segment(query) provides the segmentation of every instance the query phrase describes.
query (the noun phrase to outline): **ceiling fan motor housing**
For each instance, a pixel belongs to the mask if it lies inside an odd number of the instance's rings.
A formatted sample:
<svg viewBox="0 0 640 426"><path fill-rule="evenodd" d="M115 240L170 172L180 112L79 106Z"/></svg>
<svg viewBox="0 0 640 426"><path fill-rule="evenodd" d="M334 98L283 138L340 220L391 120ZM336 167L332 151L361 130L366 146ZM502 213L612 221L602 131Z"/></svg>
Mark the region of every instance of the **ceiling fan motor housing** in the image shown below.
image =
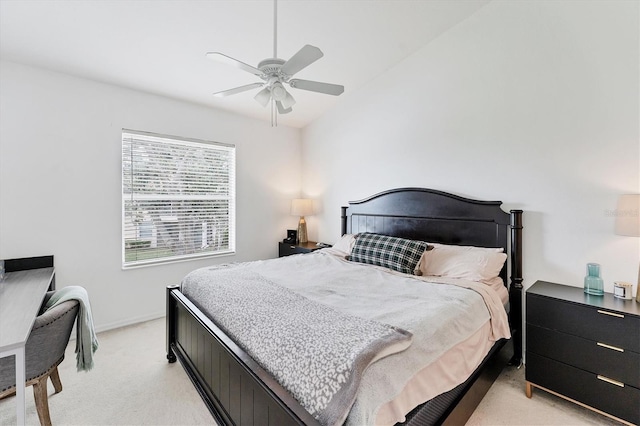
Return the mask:
<svg viewBox="0 0 640 426"><path fill-rule="evenodd" d="M289 76L281 72L281 68L286 61L278 58L270 58L262 61L258 64L258 69L263 72L265 76L263 77L267 83L269 89L274 99L281 102L287 98L287 93L282 84L283 82L287 82Z"/></svg>
<svg viewBox="0 0 640 426"><path fill-rule="evenodd" d="M261 61L258 65L258 69L263 72L266 76L277 77L280 79L283 79L289 76L281 73L282 65L287 61L277 58L270 58Z"/></svg>

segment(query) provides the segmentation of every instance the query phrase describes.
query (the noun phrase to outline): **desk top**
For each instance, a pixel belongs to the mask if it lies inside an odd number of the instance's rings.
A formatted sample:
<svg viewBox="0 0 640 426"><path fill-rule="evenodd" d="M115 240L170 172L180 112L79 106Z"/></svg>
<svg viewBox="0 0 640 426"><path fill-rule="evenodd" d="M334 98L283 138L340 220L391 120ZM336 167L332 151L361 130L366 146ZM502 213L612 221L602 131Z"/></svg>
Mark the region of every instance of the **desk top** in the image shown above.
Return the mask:
<svg viewBox="0 0 640 426"><path fill-rule="evenodd" d="M5 280L0 281L0 352L24 346L28 337L45 295L54 275L54 267L43 268L5 273Z"/></svg>

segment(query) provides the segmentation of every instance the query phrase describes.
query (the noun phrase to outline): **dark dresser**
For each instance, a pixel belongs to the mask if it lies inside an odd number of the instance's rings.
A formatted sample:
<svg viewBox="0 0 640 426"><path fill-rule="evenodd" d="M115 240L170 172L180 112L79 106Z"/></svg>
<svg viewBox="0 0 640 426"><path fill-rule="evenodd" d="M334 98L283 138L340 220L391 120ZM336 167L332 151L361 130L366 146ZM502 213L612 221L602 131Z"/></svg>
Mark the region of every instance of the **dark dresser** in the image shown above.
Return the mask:
<svg viewBox="0 0 640 426"><path fill-rule="evenodd" d="M615 419L630 424L640 424L640 302L615 298L610 292L601 297L584 294L582 287L574 287L542 281L538 281L526 291L526 395L531 398L534 387L542 389Z"/></svg>

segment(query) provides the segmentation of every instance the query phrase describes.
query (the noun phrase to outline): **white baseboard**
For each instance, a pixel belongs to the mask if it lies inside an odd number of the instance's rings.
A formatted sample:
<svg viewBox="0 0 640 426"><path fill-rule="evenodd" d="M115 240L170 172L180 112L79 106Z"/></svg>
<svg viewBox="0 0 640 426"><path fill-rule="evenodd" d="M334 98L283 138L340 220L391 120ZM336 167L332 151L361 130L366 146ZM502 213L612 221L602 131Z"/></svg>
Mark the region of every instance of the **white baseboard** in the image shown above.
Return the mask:
<svg viewBox="0 0 640 426"><path fill-rule="evenodd" d="M110 323L95 327L97 333L108 331L114 329L136 324L165 317L166 311L162 311L156 313L138 317Z"/></svg>
<svg viewBox="0 0 640 426"><path fill-rule="evenodd" d="M136 324L165 317L166 313L165 310L161 312L134 318L127 319L122 321L118 321L95 327L96 333L99 333ZM76 340L75 323L71 333L70 340Z"/></svg>

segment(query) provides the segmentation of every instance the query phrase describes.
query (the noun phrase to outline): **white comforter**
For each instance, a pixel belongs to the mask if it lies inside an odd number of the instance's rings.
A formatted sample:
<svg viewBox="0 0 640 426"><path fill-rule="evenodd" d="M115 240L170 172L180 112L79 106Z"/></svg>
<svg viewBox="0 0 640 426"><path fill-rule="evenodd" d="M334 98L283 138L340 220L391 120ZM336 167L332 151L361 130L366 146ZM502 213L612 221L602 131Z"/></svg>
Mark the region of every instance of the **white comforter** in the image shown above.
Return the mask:
<svg viewBox="0 0 640 426"><path fill-rule="evenodd" d="M414 336L412 345L402 353L386 357L371 365L364 374L356 400L347 419L346 425L363 425L375 423L378 410L398 395L413 376L431 364L451 348L471 337L490 321L491 326L490 339L510 338L507 316L499 296L489 286L469 281L438 279L441 283L432 282L428 277L420 277L398 273L379 267L346 261L341 254L330 249L325 249L309 254L246 263L241 265L314 301L328 305L340 311L363 318L377 321L410 331ZM402 417L393 421L404 421Z"/></svg>

